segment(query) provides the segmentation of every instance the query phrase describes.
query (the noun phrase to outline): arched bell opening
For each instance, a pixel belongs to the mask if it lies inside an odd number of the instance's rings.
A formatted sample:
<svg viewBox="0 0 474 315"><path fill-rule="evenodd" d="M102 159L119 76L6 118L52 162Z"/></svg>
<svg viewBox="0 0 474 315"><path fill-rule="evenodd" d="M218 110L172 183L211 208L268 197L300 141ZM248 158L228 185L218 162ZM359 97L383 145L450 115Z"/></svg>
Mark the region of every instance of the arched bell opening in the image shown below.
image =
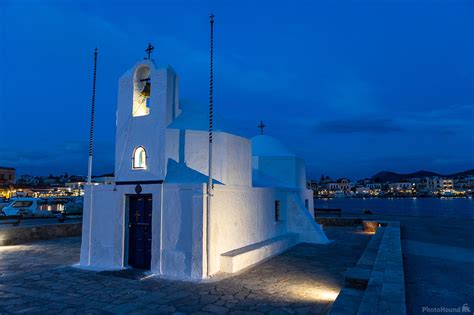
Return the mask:
<svg viewBox="0 0 474 315"><path fill-rule="evenodd" d="M150 110L149 104L151 95L150 67L146 65L141 65L136 69L134 77L134 85L133 106L132 113L133 117L144 116L149 114Z"/></svg>

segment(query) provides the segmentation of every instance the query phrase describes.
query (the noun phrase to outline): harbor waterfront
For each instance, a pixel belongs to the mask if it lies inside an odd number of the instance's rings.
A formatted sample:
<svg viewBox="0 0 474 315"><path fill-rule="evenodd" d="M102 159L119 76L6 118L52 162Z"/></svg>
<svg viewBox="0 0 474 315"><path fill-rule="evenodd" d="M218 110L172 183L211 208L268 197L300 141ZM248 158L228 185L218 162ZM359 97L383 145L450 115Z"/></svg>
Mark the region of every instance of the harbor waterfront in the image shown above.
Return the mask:
<svg viewBox="0 0 474 315"><path fill-rule="evenodd" d="M392 315L474 313L474 94L472 0L440 1L327 1L158 1L80 1L0 1L0 47L0 85L0 315L9 314L312 315Z"/></svg>
<svg viewBox="0 0 474 315"><path fill-rule="evenodd" d="M468 219L474 219L474 198L423 198L411 197L409 198L335 198L331 199L315 198L314 201L315 208L336 208L341 209L342 214L361 214L367 210L376 215L404 216L423 217L432 217Z"/></svg>

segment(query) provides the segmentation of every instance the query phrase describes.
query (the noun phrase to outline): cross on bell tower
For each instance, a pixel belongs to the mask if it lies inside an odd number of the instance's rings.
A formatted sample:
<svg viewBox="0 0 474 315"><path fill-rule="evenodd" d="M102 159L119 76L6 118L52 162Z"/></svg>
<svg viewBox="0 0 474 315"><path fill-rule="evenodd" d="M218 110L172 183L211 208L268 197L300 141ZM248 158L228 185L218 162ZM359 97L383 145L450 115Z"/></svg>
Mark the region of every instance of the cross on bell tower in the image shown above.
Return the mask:
<svg viewBox="0 0 474 315"><path fill-rule="evenodd" d="M260 130L262 136L264 132L264 129L266 126L263 122L262 120L258 126L257 126Z"/></svg>
<svg viewBox="0 0 474 315"><path fill-rule="evenodd" d="M151 59L150 56L151 58L151 54L154 49L154 45L153 47L151 43L150 42L145 50L147 53L147 57L143 58L146 59Z"/></svg>

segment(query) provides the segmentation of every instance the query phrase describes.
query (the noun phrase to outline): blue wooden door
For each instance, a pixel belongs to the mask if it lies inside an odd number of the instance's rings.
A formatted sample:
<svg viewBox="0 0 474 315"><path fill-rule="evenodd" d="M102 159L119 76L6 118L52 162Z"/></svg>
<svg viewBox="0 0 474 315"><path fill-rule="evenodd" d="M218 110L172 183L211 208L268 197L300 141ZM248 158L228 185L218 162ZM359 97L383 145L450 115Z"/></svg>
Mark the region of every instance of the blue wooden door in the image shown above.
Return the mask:
<svg viewBox="0 0 474 315"><path fill-rule="evenodd" d="M152 222L152 195L133 195L129 197L129 255L128 264L132 267L140 269L150 269L151 258Z"/></svg>

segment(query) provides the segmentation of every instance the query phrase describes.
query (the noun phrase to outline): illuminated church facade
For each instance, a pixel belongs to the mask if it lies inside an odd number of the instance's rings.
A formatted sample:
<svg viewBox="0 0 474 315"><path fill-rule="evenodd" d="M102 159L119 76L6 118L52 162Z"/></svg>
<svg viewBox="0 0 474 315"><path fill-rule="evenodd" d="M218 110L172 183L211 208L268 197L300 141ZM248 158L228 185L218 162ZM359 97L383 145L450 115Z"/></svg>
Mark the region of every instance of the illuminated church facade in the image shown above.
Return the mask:
<svg viewBox="0 0 474 315"><path fill-rule="evenodd" d="M139 62L120 78L116 122L115 180L113 184L87 185L85 194L80 267L107 270L131 268L148 269L152 274L181 279L205 279L217 274L232 274L280 253L301 242L323 244L329 242L321 227L315 222L313 211L313 192L306 188L305 164L276 139L266 135L261 135L247 139L217 126L214 133L212 171L214 182L211 197L207 193L209 154L206 110L192 112L180 107L179 99L179 77L170 66L157 67L150 58ZM211 198L211 206L208 210L207 198Z"/></svg>

